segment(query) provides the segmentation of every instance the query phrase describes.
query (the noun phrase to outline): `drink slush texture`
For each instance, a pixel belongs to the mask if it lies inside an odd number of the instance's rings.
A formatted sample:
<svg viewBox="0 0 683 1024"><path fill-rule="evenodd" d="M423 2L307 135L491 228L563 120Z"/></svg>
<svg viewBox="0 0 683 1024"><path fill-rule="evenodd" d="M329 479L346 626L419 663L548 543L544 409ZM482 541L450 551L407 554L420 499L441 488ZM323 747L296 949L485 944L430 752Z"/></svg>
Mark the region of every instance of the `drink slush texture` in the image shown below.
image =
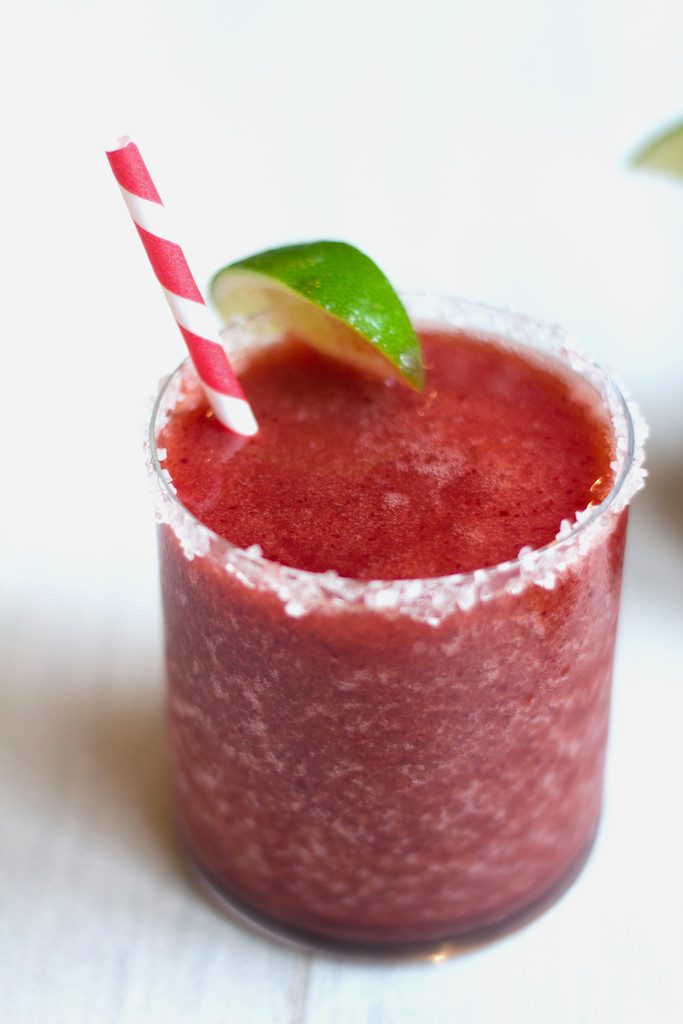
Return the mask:
<svg viewBox="0 0 683 1024"><path fill-rule="evenodd" d="M456 323L427 327L422 334L428 380L423 394L363 378L290 341L251 359L241 378L261 426L257 441L232 440L213 422L189 371L157 437L178 498L167 497L159 533L169 681L169 715L175 798L180 827L202 875L228 900L299 938L374 947L438 942L495 928L562 888L581 867L598 826L627 509L608 509L591 537L565 543L566 555L540 574L515 561L520 549L551 547L564 519L606 498L614 484L618 440L604 402L592 385L557 360L501 345Z"/></svg>

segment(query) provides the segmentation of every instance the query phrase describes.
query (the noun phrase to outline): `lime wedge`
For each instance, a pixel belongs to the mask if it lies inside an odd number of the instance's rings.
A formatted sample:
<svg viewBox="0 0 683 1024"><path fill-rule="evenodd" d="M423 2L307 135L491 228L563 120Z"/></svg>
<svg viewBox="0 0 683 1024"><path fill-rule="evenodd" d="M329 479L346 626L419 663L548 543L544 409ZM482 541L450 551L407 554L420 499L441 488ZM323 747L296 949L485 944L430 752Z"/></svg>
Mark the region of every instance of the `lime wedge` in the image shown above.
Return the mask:
<svg viewBox="0 0 683 1024"><path fill-rule="evenodd" d="M639 150L633 156L631 162L635 166L660 172L675 177L683 177L683 122L680 122L654 138L650 140Z"/></svg>
<svg viewBox="0 0 683 1024"><path fill-rule="evenodd" d="M349 244L333 241L318 241L287 246L262 252L224 267L213 278L210 287L211 297L224 321L265 313L274 326L282 331L291 331L311 346L332 357L373 375L401 379L418 389L423 386L424 374L419 339L399 298L386 277L371 259Z"/></svg>

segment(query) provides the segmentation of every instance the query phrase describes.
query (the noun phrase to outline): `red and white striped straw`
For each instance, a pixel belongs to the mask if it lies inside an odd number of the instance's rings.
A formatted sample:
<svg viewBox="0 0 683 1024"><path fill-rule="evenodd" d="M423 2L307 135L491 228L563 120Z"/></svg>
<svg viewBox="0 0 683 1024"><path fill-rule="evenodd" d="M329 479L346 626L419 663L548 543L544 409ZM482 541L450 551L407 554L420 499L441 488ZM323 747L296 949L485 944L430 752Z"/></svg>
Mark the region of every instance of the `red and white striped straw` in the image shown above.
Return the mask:
<svg viewBox="0 0 683 1024"><path fill-rule="evenodd" d="M116 140L106 152L108 160L153 269L184 339L209 403L219 421L227 428L243 436L252 436L258 431L258 425L220 342L216 326L199 290L180 246L170 238L169 225L165 208L137 147L128 136Z"/></svg>

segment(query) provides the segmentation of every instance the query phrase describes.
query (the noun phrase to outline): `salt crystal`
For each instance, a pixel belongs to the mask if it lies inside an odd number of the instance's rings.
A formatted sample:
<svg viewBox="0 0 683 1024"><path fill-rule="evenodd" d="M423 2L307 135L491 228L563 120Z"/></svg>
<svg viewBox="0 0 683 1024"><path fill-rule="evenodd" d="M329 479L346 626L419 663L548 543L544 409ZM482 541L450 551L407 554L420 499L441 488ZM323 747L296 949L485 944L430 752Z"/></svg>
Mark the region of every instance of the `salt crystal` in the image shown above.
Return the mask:
<svg viewBox="0 0 683 1024"><path fill-rule="evenodd" d="M299 618L304 616L307 611L306 605L299 601L293 600L289 600L285 605L285 610L286 614L293 618Z"/></svg>
<svg viewBox="0 0 683 1024"><path fill-rule="evenodd" d="M386 589L378 591L372 595L372 600L368 602L369 606L379 610L395 608L398 604L400 599L397 591L393 589Z"/></svg>

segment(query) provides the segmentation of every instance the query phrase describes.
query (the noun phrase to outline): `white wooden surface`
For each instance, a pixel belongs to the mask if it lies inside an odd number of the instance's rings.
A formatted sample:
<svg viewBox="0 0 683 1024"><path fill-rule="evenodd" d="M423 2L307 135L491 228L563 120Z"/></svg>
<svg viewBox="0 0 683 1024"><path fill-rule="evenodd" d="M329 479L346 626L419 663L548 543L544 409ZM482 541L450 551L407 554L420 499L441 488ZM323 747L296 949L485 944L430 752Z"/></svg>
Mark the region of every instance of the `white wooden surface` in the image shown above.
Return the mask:
<svg viewBox="0 0 683 1024"><path fill-rule="evenodd" d="M324 5L308 0L248 4L122 3L40 2L17 11L0 68L6 100L3 229L8 300L3 305L2 466L0 612L0 1017L6 1024L185 1024L548 1024L672 1024L683 1019L680 723L683 718L683 416L683 187L630 174L622 164L633 143L661 121L682 112L683 78L679 50L683 13L665 0L644 5L616 0L579 0L571 5L395 0ZM153 528L141 465L139 425L146 396L182 353L100 152L110 135L136 130L187 238L201 280L220 262L277 241L328 235L347 238L371 250L397 284L439 287L561 320L628 381L653 425L650 487L634 509L617 669L605 819L594 855L580 880L560 904L528 928L478 952L438 965L364 965L300 955L258 939L221 918L189 884L169 823L161 717L160 637Z"/></svg>

